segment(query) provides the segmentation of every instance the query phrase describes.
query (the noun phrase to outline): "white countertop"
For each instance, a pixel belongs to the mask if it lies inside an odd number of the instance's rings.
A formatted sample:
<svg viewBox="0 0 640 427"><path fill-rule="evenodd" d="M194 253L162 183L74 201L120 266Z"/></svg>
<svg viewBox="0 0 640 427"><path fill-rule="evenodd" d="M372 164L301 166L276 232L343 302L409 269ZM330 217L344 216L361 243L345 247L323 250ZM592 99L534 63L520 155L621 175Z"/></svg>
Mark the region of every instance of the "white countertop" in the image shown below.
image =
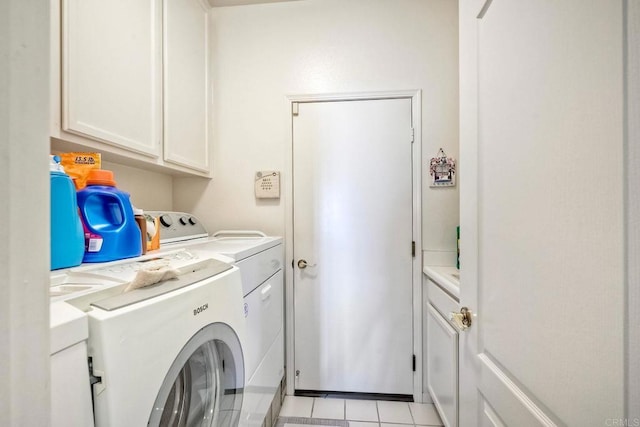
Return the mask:
<svg viewBox="0 0 640 427"><path fill-rule="evenodd" d="M425 275L426 275L438 285L452 295L459 299L460 297L460 288L459 271L456 267L440 266L424 266L423 271Z"/></svg>

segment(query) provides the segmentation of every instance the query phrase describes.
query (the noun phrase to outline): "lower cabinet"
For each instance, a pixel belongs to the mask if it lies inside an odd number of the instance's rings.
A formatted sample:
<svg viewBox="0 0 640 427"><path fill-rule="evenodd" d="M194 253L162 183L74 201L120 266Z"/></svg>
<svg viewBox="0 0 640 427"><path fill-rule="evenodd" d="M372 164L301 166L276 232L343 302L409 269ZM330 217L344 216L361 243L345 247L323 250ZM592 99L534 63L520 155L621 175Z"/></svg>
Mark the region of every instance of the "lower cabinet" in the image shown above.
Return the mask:
<svg viewBox="0 0 640 427"><path fill-rule="evenodd" d="M458 303L432 282L428 282L428 302L425 308L426 321L427 357L427 388L438 410L444 425L448 427L458 427L458 330L448 321L448 313L456 310Z"/></svg>

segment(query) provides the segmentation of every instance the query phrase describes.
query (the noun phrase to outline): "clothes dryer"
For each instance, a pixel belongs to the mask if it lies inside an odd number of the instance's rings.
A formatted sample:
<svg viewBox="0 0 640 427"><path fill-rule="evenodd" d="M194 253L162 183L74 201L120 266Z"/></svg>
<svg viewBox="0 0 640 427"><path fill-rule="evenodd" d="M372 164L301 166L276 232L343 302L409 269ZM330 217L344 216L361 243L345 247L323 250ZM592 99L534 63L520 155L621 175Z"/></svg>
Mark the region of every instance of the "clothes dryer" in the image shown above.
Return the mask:
<svg viewBox="0 0 640 427"><path fill-rule="evenodd" d="M259 427L274 420L266 420L273 402L280 398L280 387L284 372L284 274L283 270L284 258L282 238L267 236L258 232L232 231L217 232L206 242L195 244L189 248L195 253L223 255L232 259L241 272L244 298L244 315L246 320L247 340L245 353L247 382L244 405L240 422L241 426Z"/></svg>
<svg viewBox="0 0 640 427"><path fill-rule="evenodd" d="M160 237L161 247L184 246L190 251L205 256L226 256L240 269L244 300L244 315L246 322L247 341L244 348L246 380L245 396L240 425L245 426L259 427L266 421L272 403L280 398L280 388L284 373L284 252L282 237L268 236L259 231L249 230L224 230L209 234L199 219L189 213L150 211L145 213L159 220L160 226Z"/></svg>

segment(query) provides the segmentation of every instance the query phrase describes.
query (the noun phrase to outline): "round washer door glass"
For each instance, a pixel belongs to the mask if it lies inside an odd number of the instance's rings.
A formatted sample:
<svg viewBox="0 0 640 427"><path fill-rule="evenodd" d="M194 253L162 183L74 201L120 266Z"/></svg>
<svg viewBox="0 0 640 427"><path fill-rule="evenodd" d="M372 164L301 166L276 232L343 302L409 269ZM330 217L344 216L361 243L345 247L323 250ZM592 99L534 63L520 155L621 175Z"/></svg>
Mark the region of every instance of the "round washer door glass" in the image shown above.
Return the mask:
<svg viewBox="0 0 640 427"><path fill-rule="evenodd" d="M214 323L203 328L190 339L178 355L168 372L159 391L151 413L148 425L153 427L160 426L237 426L241 411L244 382L244 365L242 351L237 335L228 325L221 323Z"/></svg>

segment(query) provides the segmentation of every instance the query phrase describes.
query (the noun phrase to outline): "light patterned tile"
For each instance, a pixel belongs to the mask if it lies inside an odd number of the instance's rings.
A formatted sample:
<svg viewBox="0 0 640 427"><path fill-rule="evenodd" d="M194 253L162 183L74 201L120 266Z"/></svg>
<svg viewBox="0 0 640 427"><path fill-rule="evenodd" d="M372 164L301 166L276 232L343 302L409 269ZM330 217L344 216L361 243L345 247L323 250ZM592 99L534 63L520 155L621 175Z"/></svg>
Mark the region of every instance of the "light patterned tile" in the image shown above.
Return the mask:
<svg viewBox="0 0 640 427"><path fill-rule="evenodd" d="M442 426L443 424L436 410L435 405L431 404L411 403L409 404L415 423L419 425L432 426Z"/></svg>
<svg viewBox="0 0 640 427"><path fill-rule="evenodd" d="M353 421L349 421L349 427L379 427L379 424L376 422L363 422ZM402 426L405 427L407 426Z"/></svg>
<svg viewBox="0 0 640 427"><path fill-rule="evenodd" d="M280 417L303 417L310 418L314 399L310 397L286 396L282 407L280 413Z"/></svg>
<svg viewBox="0 0 640 427"><path fill-rule="evenodd" d="M378 422L379 420L376 402L371 400L352 400L346 399L346 420Z"/></svg>
<svg viewBox="0 0 640 427"><path fill-rule="evenodd" d="M411 424L401 424L385 423L381 423L381 427L406 427Z"/></svg>
<svg viewBox="0 0 640 427"><path fill-rule="evenodd" d="M345 399L319 398L315 398L314 403L313 409L311 417L313 418L334 419L345 420Z"/></svg>
<svg viewBox="0 0 640 427"><path fill-rule="evenodd" d="M414 422L407 402L377 401L379 418L381 423L402 424L414 424Z"/></svg>

